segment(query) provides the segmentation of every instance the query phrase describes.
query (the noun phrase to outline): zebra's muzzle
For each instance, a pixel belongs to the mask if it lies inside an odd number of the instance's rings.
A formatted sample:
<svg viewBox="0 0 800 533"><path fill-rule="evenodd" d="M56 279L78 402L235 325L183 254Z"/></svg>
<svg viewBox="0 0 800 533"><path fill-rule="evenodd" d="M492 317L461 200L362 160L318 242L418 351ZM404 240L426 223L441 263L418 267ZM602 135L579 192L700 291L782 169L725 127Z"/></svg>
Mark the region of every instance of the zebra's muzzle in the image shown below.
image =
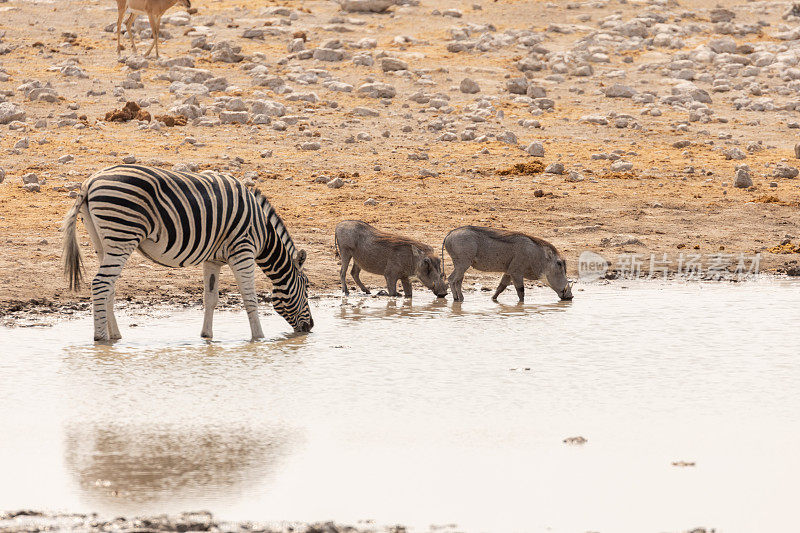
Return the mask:
<svg viewBox="0 0 800 533"><path fill-rule="evenodd" d="M309 320L307 321L303 321L299 323L296 329L296 331L301 332L310 332L313 327L314 323L313 318L309 318Z"/></svg>

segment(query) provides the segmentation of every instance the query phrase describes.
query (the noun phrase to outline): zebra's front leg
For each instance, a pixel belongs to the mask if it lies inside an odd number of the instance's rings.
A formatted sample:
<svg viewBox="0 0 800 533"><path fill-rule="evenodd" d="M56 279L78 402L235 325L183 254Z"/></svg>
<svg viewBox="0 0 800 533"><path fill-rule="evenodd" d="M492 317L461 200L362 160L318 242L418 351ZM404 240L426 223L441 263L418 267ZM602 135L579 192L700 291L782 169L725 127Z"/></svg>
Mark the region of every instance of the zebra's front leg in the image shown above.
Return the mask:
<svg viewBox="0 0 800 533"><path fill-rule="evenodd" d="M107 303L108 313L107 317L108 321L109 340L117 340L121 339L121 334L116 320L114 311L115 299L115 284L112 284L112 288Z"/></svg>
<svg viewBox="0 0 800 533"><path fill-rule="evenodd" d="M201 337L209 339L213 337L213 314L219 299L219 277L221 265L216 263L206 262L203 265L203 277L204 291L203 295L204 311L204 319L201 333Z"/></svg>
<svg viewBox="0 0 800 533"><path fill-rule="evenodd" d="M232 269L241 293L249 321L253 340L263 339L264 335L261 326L258 313L258 303L257 294L255 290L255 281L256 263L252 251L245 254L239 254L232 257L229 262Z"/></svg>

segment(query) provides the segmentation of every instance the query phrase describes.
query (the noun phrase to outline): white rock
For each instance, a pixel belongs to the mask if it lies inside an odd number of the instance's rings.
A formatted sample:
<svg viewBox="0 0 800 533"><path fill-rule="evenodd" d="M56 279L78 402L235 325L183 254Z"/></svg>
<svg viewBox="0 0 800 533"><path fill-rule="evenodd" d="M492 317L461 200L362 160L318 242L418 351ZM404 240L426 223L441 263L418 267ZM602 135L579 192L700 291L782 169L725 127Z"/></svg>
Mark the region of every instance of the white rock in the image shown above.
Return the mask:
<svg viewBox="0 0 800 533"><path fill-rule="evenodd" d="M525 149L528 154L535 157L544 157L544 147L542 143L537 141L534 141L528 145Z"/></svg>
<svg viewBox="0 0 800 533"><path fill-rule="evenodd" d="M8 124L13 121L24 121L26 117L26 113L21 107L14 103L10 102L2 102L0 105L0 124Z"/></svg>

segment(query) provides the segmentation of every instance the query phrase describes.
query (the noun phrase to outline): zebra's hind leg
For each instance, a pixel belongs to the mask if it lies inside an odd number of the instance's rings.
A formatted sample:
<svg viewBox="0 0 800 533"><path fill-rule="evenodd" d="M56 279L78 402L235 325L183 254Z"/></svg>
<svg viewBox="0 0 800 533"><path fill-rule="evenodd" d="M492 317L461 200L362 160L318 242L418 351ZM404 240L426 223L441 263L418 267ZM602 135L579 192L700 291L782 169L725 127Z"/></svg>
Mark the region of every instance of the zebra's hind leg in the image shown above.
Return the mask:
<svg viewBox="0 0 800 533"><path fill-rule="evenodd" d="M131 254L139 244L139 240L134 241L118 242L111 244L105 240L104 251L99 270L92 282L92 290L94 325L94 340L99 341L105 341L119 339L120 335L113 312L113 299L115 295L115 282Z"/></svg>
<svg viewBox="0 0 800 533"><path fill-rule="evenodd" d="M258 303L257 294L255 290L255 279L256 265L253 250L246 250L233 255L229 261L229 264L233 272L243 298L243 302L248 316L253 340L263 339L264 335L261 326L258 313Z"/></svg>
<svg viewBox="0 0 800 533"><path fill-rule="evenodd" d="M201 337L209 339L213 337L212 327L214 310L219 298L219 277L221 266L219 263L203 262L204 288L203 298L204 308L204 319L201 333Z"/></svg>

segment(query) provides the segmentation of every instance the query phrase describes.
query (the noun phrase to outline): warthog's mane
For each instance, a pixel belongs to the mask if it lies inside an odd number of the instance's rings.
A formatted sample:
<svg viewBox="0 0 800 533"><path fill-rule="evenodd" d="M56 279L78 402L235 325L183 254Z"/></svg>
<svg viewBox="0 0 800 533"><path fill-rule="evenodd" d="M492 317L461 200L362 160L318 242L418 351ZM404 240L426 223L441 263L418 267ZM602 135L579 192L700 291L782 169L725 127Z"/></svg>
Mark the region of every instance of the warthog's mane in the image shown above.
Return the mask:
<svg viewBox="0 0 800 533"><path fill-rule="evenodd" d="M466 226L471 230L501 241L511 243L515 238L524 237L539 245L550 250L556 254L556 256L560 256L553 244L543 239L526 234L521 232L502 229L474 226Z"/></svg>
<svg viewBox="0 0 800 533"><path fill-rule="evenodd" d="M379 230L375 230L375 235L374 237L377 242L395 247L408 246L412 246L427 254L433 253L433 248L421 242L408 237L396 235Z"/></svg>

